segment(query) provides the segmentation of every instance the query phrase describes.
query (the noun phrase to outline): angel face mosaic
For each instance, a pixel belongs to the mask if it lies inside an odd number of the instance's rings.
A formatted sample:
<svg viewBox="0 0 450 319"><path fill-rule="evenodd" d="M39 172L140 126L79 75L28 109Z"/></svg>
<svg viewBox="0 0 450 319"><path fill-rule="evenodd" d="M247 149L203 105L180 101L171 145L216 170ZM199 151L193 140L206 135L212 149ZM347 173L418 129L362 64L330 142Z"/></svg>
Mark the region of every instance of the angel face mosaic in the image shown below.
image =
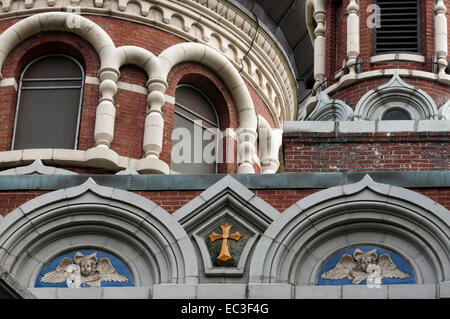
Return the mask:
<svg viewBox="0 0 450 319"><path fill-rule="evenodd" d="M358 285L358 284L375 286L385 284L415 284L416 282L414 274L410 266L404 259L393 252L382 248L371 246L364 246L355 248L348 248L338 253L325 264L319 273L316 285Z"/></svg>
<svg viewBox="0 0 450 319"><path fill-rule="evenodd" d="M54 259L45 267L41 271L37 278L35 287L67 287L72 288L95 287L135 286L130 269L120 259L113 255L102 251L94 250L76 250L62 255Z"/></svg>

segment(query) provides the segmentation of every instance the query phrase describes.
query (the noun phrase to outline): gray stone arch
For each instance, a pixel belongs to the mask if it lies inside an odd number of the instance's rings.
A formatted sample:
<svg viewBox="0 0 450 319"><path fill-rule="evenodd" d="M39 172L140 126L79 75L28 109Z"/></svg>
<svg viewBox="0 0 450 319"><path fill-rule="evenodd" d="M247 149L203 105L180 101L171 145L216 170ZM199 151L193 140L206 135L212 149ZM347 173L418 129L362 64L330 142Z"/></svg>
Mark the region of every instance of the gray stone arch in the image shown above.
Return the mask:
<svg viewBox="0 0 450 319"><path fill-rule="evenodd" d="M153 202L133 193L118 189L97 185L90 177L86 182L79 186L58 190L38 197L20 206L0 221L0 263L25 286L33 287L41 269L54 258L66 252L79 249L97 249L113 254L122 260L130 269L136 286L150 286L161 283L184 284L197 283L197 263L194 250L187 234L178 222L167 212Z"/></svg>
<svg viewBox="0 0 450 319"><path fill-rule="evenodd" d="M282 213L280 218L274 221L267 229L257 246L250 267L250 283L286 283L302 286L314 285L321 267L335 254L345 248L361 245L373 245L392 250L406 260L414 271L417 284L436 284L450 279L450 216L447 209L436 202L420 194L403 188L374 182L368 175L358 183L335 187L315 193L301 200Z"/></svg>

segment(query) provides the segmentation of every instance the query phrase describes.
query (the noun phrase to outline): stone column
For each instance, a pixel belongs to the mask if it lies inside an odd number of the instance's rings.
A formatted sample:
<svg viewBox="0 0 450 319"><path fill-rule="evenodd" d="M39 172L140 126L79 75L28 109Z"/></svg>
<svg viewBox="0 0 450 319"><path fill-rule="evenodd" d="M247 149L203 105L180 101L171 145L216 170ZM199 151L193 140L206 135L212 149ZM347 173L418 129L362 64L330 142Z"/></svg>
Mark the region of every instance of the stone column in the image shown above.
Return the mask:
<svg viewBox="0 0 450 319"><path fill-rule="evenodd" d="M158 159L162 150L164 123L162 115L162 107L165 102L165 97L164 93L166 89L166 85L160 82L148 83L148 89L149 93L147 99L147 115L145 120L144 137L143 145L144 157L148 157Z"/></svg>
<svg viewBox="0 0 450 319"><path fill-rule="evenodd" d="M237 174L254 174L255 172L253 165L253 158L256 153L256 149L255 145L257 140L257 134L256 129L250 128L237 128L238 142L238 163Z"/></svg>
<svg viewBox="0 0 450 319"><path fill-rule="evenodd" d="M359 11L360 9L357 0L350 0L347 10L348 15L347 18L347 58L348 56L347 64L350 74L356 74L356 63L358 58L360 54L360 22Z"/></svg>
<svg viewBox="0 0 450 319"><path fill-rule="evenodd" d="M314 31L315 36L314 47L314 78L316 82L314 86L316 90L322 80L325 79L326 71L326 28L325 24L326 20L326 1L322 0L314 0L314 12L313 16L315 21L316 21L317 25Z"/></svg>
<svg viewBox="0 0 450 319"><path fill-rule="evenodd" d="M94 136L95 146L100 147L109 148L113 139L114 131L115 115L114 96L117 91L117 83L119 76L116 70L108 70L101 70L99 75L100 81L99 91L100 97L99 105L97 106Z"/></svg>
<svg viewBox="0 0 450 319"><path fill-rule="evenodd" d="M148 92L147 101L147 115L145 121L143 144L144 157L136 162L135 169L142 174L170 174L170 167L164 162L159 159L162 149L163 142L164 122L162 114L162 107L165 102L165 97L164 93L167 87L167 83L165 81L158 79L150 79L147 83Z"/></svg>
<svg viewBox="0 0 450 319"><path fill-rule="evenodd" d="M435 6L434 10L435 14L434 20L435 28L435 52L437 56L438 74L444 74L446 69L448 65L447 59L448 51L447 26L447 20L446 15L447 9L443 0L435 0Z"/></svg>
<svg viewBox="0 0 450 319"><path fill-rule="evenodd" d="M114 134L115 116L114 96L117 91L117 83L120 74L118 69L110 67L102 68L99 73L100 83L99 89L100 99L96 111L96 116L94 134L95 147L92 148L86 151L85 156L85 160L89 165L97 167L116 169L119 161L119 156L117 153L110 149Z"/></svg>

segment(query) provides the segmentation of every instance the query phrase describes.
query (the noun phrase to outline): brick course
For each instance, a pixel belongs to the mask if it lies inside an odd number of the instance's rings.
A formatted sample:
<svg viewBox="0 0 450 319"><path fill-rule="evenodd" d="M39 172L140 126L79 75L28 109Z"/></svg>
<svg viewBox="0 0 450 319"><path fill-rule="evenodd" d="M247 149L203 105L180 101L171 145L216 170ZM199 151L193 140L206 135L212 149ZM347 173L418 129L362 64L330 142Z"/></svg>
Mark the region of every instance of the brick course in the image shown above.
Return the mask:
<svg viewBox="0 0 450 319"><path fill-rule="evenodd" d="M298 201L316 192L321 191L321 189L267 189L265 190L252 190L254 194L271 205L281 213ZM133 192L154 202L172 214L177 210L199 195L203 191L138 191ZM49 192L44 190L40 191L32 190L34 191L0 191L0 215L5 216L24 203ZM448 209L450 209L450 188L411 188L411 190L428 197L436 201Z"/></svg>
<svg viewBox="0 0 450 319"><path fill-rule="evenodd" d="M285 167L286 172L324 172L375 171L417 171L450 170L450 132L436 133L425 133L363 133L355 134L307 133L285 134L283 140Z"/></svg>

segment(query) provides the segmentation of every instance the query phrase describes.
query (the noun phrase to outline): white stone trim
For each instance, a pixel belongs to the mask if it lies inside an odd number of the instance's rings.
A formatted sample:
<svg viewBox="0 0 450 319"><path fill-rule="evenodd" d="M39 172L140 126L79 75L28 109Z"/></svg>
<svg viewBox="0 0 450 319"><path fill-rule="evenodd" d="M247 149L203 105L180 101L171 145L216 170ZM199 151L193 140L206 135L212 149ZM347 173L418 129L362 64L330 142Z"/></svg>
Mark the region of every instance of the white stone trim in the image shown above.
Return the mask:
<svg viewBox="0 0 450 319"><path fill-rule="evenodd" d="M75 165L83 167L90 167L107 168L116 171L127 169L129 166L135 169L137 164L138 160L122 156L118 156L110 159L109 163L105 163L104 160L107 156L108 149L105 149L105 154L97 155L100 157L89 157L89 151L66 149L27 149L25 150L17 150L0 152L0 167L18 166L31 163L35 160L39 159L53 165ZM92 150L98 150L96 148Z"/></svg>
<svg viewBox="0 0 450 319"><path fill-rule="evenodd" d="M100 84L100 79L97 77L86 76L85 79L85 84L101 85Z"/></svg>
<svg viewBox="0 0 450 319"><path fill-rule="evenodd" d="M277 129L272 129L265 118L261 115L257 115L258 121L258 125L259 147L260 151L261 165L262 173L269 174L273 174L277 172L280 165L280 163L278 159L279 155L279 150L281 146L282 142L282 136L283 130Z"/></svg>
<svg viewBox="0 0 450 319"><path fill-rule="evenodd" d="M2 171L0 171L0 175L30 175L34 174L43 175L77 175L77 173L67 170L44 165L40 159L36 159L33 163L27 166L13 168Z"/></svg>
<svg viewBox="0 0 450 319"><path fill-rule="evenodd" d="M332 99L324 92L319 93L319 99L317 104L311 113L308 115L307 120L310 121L345 121L352 120L354 116L354 112L352 108L345 103L345 102L341 100Z"/></svg>
<svg viewBox="0 0 450 319"><path fill-rule="evenodd" d="M118 89L126 90L129 91L140 94L147 95L148 93L148 91L146 87L144 87L137 85L119 81L117 84Z"/></svg>
<svg viewBox="0 0 450 319"><path fill-rule="evenodd" d="M4 87L13 86L16 91L18 90L18 86L17 82L15 78L5 78L0 80L0 87Z"/></svg>
<svg viewBox="0 0 450 319"><path fill-rule="evenodd" d="M120 89L130 91L136 93L147 95L148 91L146 87L141 86L134 84L129 83L120 81L118 81L117 84L118 89ZM100 81L98 77L94 77L86 76L85 81L85 83L90 84L96 85L100 85Z"/></svg>
<svg viewBox="0 0 450 319"><path fill-rule="evenodd" d="M397 53L390 53L386 54L378 54L370 57L370 63L388 62L395 61L407 61L414 62L423 63L425 62L425 58L424 56L419 54Z"/></svg>
<svg viewBox="0 0 450 319"><path fill-rule="evenodd" d="M450 120L435 120L385 121L381 120L379 121L343 121L339 122L331 121L290 121L284 123L284 133L300 133L304 132L327 133L360 133L403 132L446 132L450 131Z"/></svg>

